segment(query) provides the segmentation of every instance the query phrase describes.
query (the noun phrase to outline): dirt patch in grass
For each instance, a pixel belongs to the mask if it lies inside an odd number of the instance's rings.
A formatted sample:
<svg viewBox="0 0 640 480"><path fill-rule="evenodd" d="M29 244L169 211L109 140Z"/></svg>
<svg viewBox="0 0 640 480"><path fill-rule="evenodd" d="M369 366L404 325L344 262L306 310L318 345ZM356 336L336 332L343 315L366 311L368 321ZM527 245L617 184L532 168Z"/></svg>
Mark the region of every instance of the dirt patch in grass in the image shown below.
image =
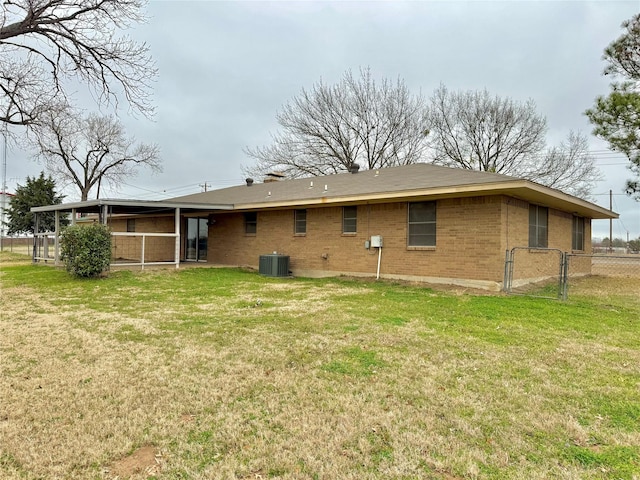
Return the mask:
<svg viewBox="0 0 640 480"><path fill-rule="evenodd" d="M130 479L137 476L146 477L157 474L160 470L161 462L161 456L156 448L151 445L146 445L138 449L129 455L116 461L108 467L108 471L112 478L119 479Z"/></svg>

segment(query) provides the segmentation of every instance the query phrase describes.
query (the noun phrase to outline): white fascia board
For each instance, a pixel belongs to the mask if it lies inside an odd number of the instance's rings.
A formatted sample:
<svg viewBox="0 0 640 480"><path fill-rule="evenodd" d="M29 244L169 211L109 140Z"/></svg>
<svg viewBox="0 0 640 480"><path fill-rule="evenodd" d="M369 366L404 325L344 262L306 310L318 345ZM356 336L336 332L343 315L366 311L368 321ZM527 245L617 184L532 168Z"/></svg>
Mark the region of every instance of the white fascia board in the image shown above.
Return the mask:
<svg viewBox="0 0 640 480"><path fill-rule="evenodd" d="M119 200L102 199L98 200L92 200L80 202L34 207L30 208L32 212L37 213L41 212L62 211L86 208L106 206L137 207L148 208L175 208L201 210L233 210L233 205L225 204L208 204L181 202L159 201L120 200Z"/></svg>

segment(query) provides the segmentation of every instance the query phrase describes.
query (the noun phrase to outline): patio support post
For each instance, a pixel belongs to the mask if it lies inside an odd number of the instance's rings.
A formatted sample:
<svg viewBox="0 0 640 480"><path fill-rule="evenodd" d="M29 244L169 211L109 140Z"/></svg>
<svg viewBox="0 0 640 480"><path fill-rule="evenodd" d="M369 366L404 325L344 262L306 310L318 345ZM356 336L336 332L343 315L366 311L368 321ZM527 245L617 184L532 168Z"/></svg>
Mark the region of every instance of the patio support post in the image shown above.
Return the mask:
<svg viewBox="0 0 640 480"><path fill-rule="evenodd" d="M144 234L141 237L141 270L144 270L145 258L145 246L146 238Z"/></svg>
<svg viewBox="0 0 640 480"><path fill-rule="evenodd" d="M59 266L59 245L60 223L60 211L56 209L54 213L55 217L54 238L54 265Z"/></svg>
<svg viewBox="0 0 640 480"><path fill-rule="evenodd" d="M36 257L37 255L39 238L37 234L39 233L39 213L35 213L34 216L34 232L33 241L32 260L33 263L37 262Z"/></svg>
<svg viewBox="0 0 640 480"><path fill-rule="evenodd" d="M106 226L107 224L108 206L109 205L104 205L103 208L102 220L102 224Z"/></svg>
<svg viewBox="0 0 640 480"><path fill-rule="evenodd" d="M175 245L174 258L176 269L179 268L180 258L180 208L176 206L175 213Z"/></svg>
<svg viewBox="0 0 640 480"><path fill-rule="evenodd" d="M76 224L76 215L77 213L75 208L74 207L71 211L71 224L72 226Z"/></svg>

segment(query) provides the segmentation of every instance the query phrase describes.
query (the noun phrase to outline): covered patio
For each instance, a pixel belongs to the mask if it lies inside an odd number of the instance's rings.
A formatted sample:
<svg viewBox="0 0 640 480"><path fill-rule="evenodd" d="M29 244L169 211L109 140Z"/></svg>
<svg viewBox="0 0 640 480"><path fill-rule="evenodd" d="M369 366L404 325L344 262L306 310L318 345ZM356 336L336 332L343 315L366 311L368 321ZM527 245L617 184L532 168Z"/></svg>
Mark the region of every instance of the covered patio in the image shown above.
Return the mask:
<svg viewBox="0 0 640 480"><path fill-rule="evenodd" d="M190 218L201 218L211 212L233 209L233 205L222 204L218 205L182 202L97 199L81 202L35 207L30 210L35 214L34 241L32 255L33 262L53 262L55 266L61 264L60 249L61 219L68 214L71 225L84 222L99 222L105 225L109 225L116 221L127 221L125 231L112 231L113 245L135 244L135 258L120 258L116 253L112 253L112 267L123 266L140 266L143 270L145 266L158 265L173 265L179 269L181 258L181 240L184 234L182 226ZM168 221L166 231L153 231L148 226L156 224L155 220L147 224L147 230L138 228L141 222L136 222L134 218L156 217L164 216ZM159 260L155 258L149 259L149 246L161 242L165 244L163 252L170 251L169 258ZM55 213L54 231L40 231L41 217L43 213ZM171 248L166 248L169 241Z"/></svg>

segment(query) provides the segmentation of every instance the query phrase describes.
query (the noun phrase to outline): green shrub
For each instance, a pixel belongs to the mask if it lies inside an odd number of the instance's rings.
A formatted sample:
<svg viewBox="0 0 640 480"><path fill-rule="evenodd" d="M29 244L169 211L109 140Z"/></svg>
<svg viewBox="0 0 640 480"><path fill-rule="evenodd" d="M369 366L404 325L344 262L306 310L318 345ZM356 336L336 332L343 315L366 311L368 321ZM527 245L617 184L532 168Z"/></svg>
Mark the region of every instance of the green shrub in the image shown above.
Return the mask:
<svg viewBox="0 0 640 480"><path fill-rule="evenodd" d="M76 225L65 228L61 235L61 253L68 272L77 277L96 277L109 268L111 256L111 232L107 226L97 223L87 225Z"/></svg>

